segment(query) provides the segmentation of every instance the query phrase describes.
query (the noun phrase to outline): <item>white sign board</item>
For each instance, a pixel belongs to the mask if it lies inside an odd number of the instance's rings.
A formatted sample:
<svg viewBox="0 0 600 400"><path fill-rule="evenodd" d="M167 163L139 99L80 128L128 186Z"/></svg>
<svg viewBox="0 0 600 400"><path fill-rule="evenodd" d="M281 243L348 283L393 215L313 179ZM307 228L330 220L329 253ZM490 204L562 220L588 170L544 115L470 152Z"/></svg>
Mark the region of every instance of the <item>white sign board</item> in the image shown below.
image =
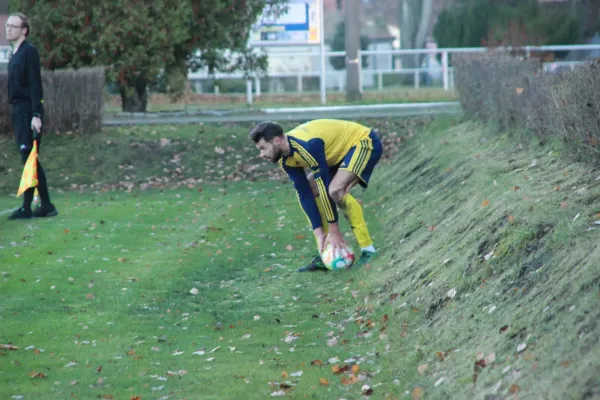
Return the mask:
<svg viewBox="0 0 600 400"><path fill-rule="evenodd" d="M321 28L322 10L322 0L288 0L287 9L279 14L271 9L267 6L252 29L250 35L250 46L295 45L305 45L309 44L316 45L321 44L322 36Z"/></svg>

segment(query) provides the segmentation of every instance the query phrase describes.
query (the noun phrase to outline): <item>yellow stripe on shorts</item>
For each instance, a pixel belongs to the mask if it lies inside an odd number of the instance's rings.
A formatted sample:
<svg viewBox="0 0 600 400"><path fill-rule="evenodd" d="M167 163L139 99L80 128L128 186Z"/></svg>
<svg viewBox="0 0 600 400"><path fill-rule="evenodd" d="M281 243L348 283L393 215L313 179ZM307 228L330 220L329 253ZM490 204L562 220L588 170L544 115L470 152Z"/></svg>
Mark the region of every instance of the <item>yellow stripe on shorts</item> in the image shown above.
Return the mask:
<svg viewBox="0 0 600 400"><path fill-rule="evenodd" d="M364 144L365 154L358 167L359 167L356 173L359 177L361 176L368 163L370 160L371 155L372 151L372 147L371 143L368 143L367 140L363 140L367 143Z"/></svg>

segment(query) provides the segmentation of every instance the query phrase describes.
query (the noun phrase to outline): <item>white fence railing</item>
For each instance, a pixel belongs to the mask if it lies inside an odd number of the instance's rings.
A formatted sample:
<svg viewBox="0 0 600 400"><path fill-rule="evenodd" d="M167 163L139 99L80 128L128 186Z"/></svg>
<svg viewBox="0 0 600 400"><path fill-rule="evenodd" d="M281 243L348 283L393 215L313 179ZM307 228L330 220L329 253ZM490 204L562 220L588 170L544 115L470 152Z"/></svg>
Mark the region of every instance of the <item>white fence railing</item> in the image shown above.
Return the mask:
<svg viewBox="0 0 600 400"><path fill-rule="evenodd" d="M384 90L384 77L390 75L412 75L415 88L420 88L423 76L437 75L444 90L451 90L454 86L454 71L450 64L452 54L487 52L490 48L480 47L476 48L407 49L397 50L374 50L360 51L358 57L360 59L365 56L370 58L383 57L390 60L387 67L371 69L362 69L359 75L361 79L360 86L361 91L367 87L376 90ZM202 91L202 83L208 81L237 79L246 81L246 93L248 102L252 103L254 95L262 95L261 78L294 78L296 92L301 93L305 91L304 84L304 78L322 78L318 65L321 54L317 52L274 52L269 54L269 59L281 58L286 59L292 57L296 60L304 58L310 60L312 66L303 71L274 72L270 70L266 75L248 77L242 74L226 74L218 73L212 76L206 71L202 71L188 74L189 81L195 86L197 91ZM549 71L562 67L573 68L577 65L587 60L600 57L600 45L557 45L553 46L528 46L519 48L529 55L533 52L581 52L577 60L545 63L544 68ZM396 58L404 61L409 56L423 56L442 60L435 66L420 66L413 68L404 68L400 65L396 67L392 60ZM344 90L345 82L345 71L337 71L332 69L325 72L325 78L330 89ZM7 63L11 52L10 47L0 47L0 64ZM325 52L325 58L338 57L347 57L344 51ZM219 94L219 85L214 85L214 92ZM509 47L502 50L511 50Z"/></svg>

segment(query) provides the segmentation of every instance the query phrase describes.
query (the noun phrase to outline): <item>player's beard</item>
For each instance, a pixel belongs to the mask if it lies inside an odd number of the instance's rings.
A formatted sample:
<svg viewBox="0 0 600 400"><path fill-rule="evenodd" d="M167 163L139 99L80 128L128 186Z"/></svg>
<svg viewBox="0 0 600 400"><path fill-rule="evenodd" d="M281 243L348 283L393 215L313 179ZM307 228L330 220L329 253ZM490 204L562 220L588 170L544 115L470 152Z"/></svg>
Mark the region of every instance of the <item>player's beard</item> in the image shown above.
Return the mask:
<svg viewBox="0 0 600 400"><path fill-rule="evenodd" d="M283 150L279 148L275 148L275 150L273 156L270 161L275 164L277 164L283 156Z"/></svg>

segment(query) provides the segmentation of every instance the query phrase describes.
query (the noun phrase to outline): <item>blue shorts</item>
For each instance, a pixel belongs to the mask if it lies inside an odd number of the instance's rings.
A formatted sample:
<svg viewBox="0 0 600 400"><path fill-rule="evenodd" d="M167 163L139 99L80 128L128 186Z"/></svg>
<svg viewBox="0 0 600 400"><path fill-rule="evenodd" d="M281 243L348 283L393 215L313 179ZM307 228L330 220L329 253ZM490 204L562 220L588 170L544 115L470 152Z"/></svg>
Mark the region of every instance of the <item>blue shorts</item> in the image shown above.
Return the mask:
<svg viewBox="0 0 600 400"><path fill-rule="evenodd" d="M347 170L356 175L359 179L359 183L363 188L367 188L371 176L374 168L382 156L383 150L382 144L379 138L373 130L372 130L367 138L360 141L360 143L350 149L343 159L341 163L337 168Z"/></svg>

